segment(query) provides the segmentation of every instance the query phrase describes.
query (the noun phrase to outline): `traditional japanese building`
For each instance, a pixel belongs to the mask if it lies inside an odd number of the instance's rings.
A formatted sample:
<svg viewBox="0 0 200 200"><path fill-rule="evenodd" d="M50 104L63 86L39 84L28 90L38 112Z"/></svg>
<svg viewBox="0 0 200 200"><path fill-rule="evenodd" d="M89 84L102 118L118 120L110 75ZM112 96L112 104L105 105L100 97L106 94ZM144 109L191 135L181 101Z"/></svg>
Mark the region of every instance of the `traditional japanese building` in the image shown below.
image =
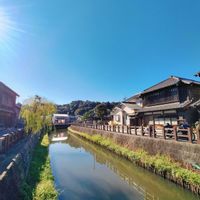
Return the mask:
<svg viewBox="0 0 200 200"><path fill-rule="evenodd" d="M136 95L126 100L125 103L128 105L136 105L140 107L132 109L133 113L131 114L126 112L122 115L128 115L130 121L129 124L134 125L142 125L146 126L150 125L154 125L158 127L168 123L175 126L183 122L187 122L191 124L198 120L199 116L200 92L200 82L193 80L182 78L176 76L172 76L167 79L145 90L138 95Z"/></svg>
<svg viewBox="0 0 200 200"><path fill-rule="evenodd" d="M142 108L138 113L138 119L140 119L140 124L149 125L147 124L163 125L167 123L173 125L177 125L182 122L185 121L191 124L198 120L198 114L197 109L192 105L196 102L200 100L200 82L188 79L172 76L167 79L143 91L140 96L143 100L143 104Z"/></svg>
<svg viewBox="0 0 200 200"><path fill-rule="evenodd" d="M0 82L0 127L12 127L16 125L18 116L19 115L19 111L20 109L18 105L16 105L16 99L19 95L14 91L4 84L5 83Z"/></svg>

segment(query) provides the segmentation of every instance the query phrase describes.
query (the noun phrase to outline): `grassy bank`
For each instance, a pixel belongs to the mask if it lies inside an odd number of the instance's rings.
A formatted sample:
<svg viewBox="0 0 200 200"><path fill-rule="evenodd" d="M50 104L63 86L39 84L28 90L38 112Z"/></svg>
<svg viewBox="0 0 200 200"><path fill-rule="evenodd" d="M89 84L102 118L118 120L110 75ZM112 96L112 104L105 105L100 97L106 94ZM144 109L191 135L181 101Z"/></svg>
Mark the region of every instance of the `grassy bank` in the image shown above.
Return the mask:
<svg viewBox="0 0 200 200"><path fill-rule="evenodd" d="M133 151L125 147L123 147L113 141L98 134L92 135L90 135L86 133L76 131L70 128L68 130L90 141L100 145L117 154L126 158L132 162L136 163L138 165L148 169L153 172L162 176L184 187L189 189L194 192L198 194L200 194L200 174L199 174L188 169L183 168L180 164L173 161L173 160L166 156L160 155L149 155L146 151L142 150Z"/></svg>
<svg viewBox="0 0 200 200"><path fill-rule="evenodd" d="M36 147L33 153L32 161L31 162L28 176L25 182L23 183L21 192L22 196L22 199L27 200L33 200L31 199L38 200L56 200L58 195L58 194L54 186L54 181L50 165L50 160L48 156L48 147L49 143L48 134L44 135L40 142Z"/></svg>

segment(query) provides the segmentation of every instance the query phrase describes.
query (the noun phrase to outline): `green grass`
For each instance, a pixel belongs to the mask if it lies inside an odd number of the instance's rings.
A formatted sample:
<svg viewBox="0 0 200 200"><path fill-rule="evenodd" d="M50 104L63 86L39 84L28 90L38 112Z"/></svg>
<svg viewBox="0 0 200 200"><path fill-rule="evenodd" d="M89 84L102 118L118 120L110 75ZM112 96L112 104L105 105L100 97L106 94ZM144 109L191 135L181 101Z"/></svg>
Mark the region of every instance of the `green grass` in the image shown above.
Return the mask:
<svg viewBox="0 0 200 200"><path fill-rule="evenodd" d="M29 173L27 178L22 185L21 193L22 199L27 200L56 200L58 196L58 192L56 190L54 186L54 181L50 165L50 160L48 156L48 149L49 141L48 136L47 134L43 136L43 137L39 144L36 147L33 153L32 162L31 160L30 166Z"/></svg>
<svg viewBox="0 0 200 200"><path fill-rule="evenodd" d="M76 131L70 128L68 130L86 139L102 146L117 154L126 158L131 161L154 171L165 176L167 175L172 177L177 181L175 182L183 183L187 183L184 185L186 185L190 184L191 188L196 188L194 192L195 192L197 188L199 191L200 187L200 174L197 173L188 169L182 167L180 163L174 162L170 157L163 155L158 154L156 155L150 155L145 151L141 149L139 149L135 151L133 151L125 147L123 147L116 143L112 140L104 137L98 134L92 135L90 135L86 133Z"/></svg>

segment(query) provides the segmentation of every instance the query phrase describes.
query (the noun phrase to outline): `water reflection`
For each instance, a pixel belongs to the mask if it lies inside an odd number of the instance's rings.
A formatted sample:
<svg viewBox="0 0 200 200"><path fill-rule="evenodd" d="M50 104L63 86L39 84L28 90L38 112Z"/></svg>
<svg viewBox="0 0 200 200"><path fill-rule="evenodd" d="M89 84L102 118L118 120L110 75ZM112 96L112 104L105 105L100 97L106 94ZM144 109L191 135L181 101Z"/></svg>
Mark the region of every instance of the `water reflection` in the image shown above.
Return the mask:
<svg viewBox="0 0 200 200"><path fill-rule="evenodd" d="M185 199L189 200L198 199L197 197L189 192L184 190L176 185L143 169L135 166L125 159L121 158L110 152L96 145L68 133L68 138L65 143L55 143L50 145L50 154L52 167L55 178L55 182L58 188L62 190L60 197L60 199L100 199L138 199L171 200ZM65 131L61 136L66 137Z"/></svg>

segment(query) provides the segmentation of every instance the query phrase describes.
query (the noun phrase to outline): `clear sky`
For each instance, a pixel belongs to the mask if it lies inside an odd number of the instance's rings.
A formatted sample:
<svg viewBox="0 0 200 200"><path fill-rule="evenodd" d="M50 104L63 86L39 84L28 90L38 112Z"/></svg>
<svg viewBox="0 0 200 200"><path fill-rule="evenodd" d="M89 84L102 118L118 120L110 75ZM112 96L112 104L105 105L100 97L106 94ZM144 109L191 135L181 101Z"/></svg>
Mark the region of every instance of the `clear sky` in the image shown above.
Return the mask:
<svg viewBox="0 0 200 200"><path fill-rule="evenodd" d="M57 103L67 103L76 99L103 101L119 101L136 93L172 75L194 79L193 74L200 70L200 0L194 0L72 0L14 0L10 1L0 0L0 80L15 90L20 94L20 101L36 94L43 96Z"/></svg>

